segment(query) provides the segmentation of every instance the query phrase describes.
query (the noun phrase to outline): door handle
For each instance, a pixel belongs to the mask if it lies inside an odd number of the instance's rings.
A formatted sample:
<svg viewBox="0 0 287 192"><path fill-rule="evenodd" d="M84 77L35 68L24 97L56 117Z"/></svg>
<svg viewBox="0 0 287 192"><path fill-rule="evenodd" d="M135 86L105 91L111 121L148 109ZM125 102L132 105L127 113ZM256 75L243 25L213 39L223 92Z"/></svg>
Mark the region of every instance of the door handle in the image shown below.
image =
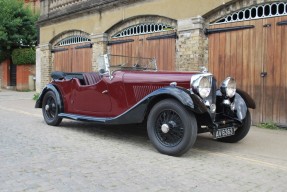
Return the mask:
<svg viewBox="0 0 287 192"><path fill-rule="evenodd" d="M271 27L271 24L266 24L264 25L263 26L263 27L267 27L267 28Z"/></svg>
<svg viewBox="0 0 287 192"><path fill-rule="evenodd" d="M261 77L263 78L267 76L267 72L261 72Z"/></svg>
<svg viewBox="0 0 287 192"><path fill-rule="evenodd" d="M101 93L103 94L107 94L108 92L108 90L105 90Z"/></svg>

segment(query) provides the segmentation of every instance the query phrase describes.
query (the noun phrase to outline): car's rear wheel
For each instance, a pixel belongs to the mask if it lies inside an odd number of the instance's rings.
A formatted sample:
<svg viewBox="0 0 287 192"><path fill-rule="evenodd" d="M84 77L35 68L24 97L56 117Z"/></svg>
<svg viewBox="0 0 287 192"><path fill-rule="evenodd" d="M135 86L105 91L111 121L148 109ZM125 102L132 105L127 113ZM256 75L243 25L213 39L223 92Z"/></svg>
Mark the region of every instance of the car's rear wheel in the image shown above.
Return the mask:
<svg viewBox="0 0 287 192"><path fill-rule="evenodd" d="M55 93L52 91L48 91L44 96L42 104L42 111L45 121L48 125L51 125L56 126L60 124L62 120L62 118L58 116L59 112L59 107L57 103L57 99Z"/></svg>
<svg viewBox="0 0 287 192"><path fill-rule="evenodd" d="M147 125L147 129L149 138L156 149L161 153L173 156L179 156L181 155L191 148L195 141L197 136L197 124L196 119L193 113L187 110L182 104L177 101L173 99L166 99L156 104L152 109L148 117Z"/></svg>
<svg viewBox="0 0 287 192"><path fill-rule="evenodd" d="M242 126L238 127L236 130L234 135L228 137L220 138L217 140L224 142L230 143L234 143L239 141L243 139L248 133L250 129L251 125L251 118L249 110L247 110L246 117L243 119Z"/></svg>

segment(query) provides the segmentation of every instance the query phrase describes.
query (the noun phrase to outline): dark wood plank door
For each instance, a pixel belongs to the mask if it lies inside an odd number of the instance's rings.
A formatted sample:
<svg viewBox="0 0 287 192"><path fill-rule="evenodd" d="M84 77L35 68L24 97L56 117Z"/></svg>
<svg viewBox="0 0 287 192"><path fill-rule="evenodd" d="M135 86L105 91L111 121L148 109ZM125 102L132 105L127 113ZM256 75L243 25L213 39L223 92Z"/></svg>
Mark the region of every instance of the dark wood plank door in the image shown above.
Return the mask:
<svg viewBox="0 0 287 192"><path fill-rule="evenodd" d="M54 52L53 70L53 71L57 71L70 72L72 71L71 64L71 58L70 53L69 46L65 46L60 48L52 50L52 52Z"/></svg>
<svg viewBox="0 0 287 192"><path fill-rule="evenodd" d="M54 56L53 69L54 71L73 72L88 72L92 71L92 51L91 44L89 43L87 44L83 43L85 44L80 44L65 46L62 47L57 49L54 49Z"/></svg>
<svg viewBox="0 0 287 192"><path fill-rule="evenodd" d="M287 25L277 25L283 21L287 21L287 16L282 17L276 17L264 20L266 38L265 42L264 51L264 59L263 72L266 72L266 76L262 79L263 81L264 92L263 97L264 104L263 115L263 122L275 122L281 124L287 125Z"/></svg>
<svg viewBox="0 0 287 192"><path fill-rule="evenodd" d="M176 34L172 33L162 33L158 33L142 35L136 36L126 37L114 40L109 42L110 46L109 45L109 50L110 54L115 55L123 55L133 57L151 58L155 58L157 62L158 70L175 70L175 55L176 45L175 47L176 40L175 38ZM117 63L121 63L120 61L116 61Z"/></svg>
<svg viewBox="0 0 287 192"><path fill-rule="evenodd" d="M287 110L286 93L287 85L286 81L287 37L286 33L287 26L278 26L277 23L283 20L287 20L287 17L276 17L272 18L217 25L211 26L210 29L224 28L240 26L254 26L254 28L216 33L209 35L209 69L217 78L219 83L228 76L235 77L239 88L249 93L255 100L257 107L252 113L254 123L267 122L271 122L287 124Z"/></svg>

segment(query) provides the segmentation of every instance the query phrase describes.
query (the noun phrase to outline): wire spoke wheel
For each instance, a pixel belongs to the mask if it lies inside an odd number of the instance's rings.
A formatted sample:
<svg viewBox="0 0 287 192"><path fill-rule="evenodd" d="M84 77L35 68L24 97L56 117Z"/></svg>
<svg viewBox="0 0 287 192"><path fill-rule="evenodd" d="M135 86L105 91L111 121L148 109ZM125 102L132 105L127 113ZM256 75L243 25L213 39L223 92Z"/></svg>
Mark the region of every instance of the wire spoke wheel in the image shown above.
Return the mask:
<svg viewBox="0 0 287 192"><path fill-rule="evenodd" d="M171 147L178 145L182 140L184 134L184 130L182 121L178 114L174 111L170 110L163 110L159 115L157 119L155 128L156 134L157 137L162 144L166 146Z"/></svg>
<svg viewBox="0 0 287 192"><path fill-rule="evenodd" d="M148 118L147 125L148 135L152 143L156 149L160 152L164 154L175 156L179 156L188 151L195 141L197 136L197 124L196 119L193 113L185 108L181 103L176 100L172 99L167 99L161 101L154 106L150 112Z"/></svg>
<svg viewBox="0 0 287 192"><path fill-rule="evenodd" d="M43 99L42 108L42 112L45 120L48 125L53 125L55 126L60 124L62 120L63 119L58 116L59 111L58 110L59 107L57 103L57 99L55 93L51 91L48 91L45 95Z"/></svg>
<svg viewBox="0 0 287 192"><path fill-rule="evenodd" d="M54 98L53 97L49 97L47 100L47 104L45 105L45 109L47 117L51 119L55 118L55 116L57 111L55 110L57 110L56 107L56 102Z"/></svg>

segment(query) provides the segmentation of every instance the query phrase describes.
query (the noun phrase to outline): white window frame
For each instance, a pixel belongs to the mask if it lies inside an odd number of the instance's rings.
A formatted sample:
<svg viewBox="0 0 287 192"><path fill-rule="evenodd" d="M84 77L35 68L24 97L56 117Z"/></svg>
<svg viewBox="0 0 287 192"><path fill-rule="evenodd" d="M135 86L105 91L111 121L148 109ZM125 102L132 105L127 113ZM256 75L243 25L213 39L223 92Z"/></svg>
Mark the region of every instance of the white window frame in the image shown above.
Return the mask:
<svg viewBox="0 0 287 192"><path fill-rule="evenodd" d="M222 24L235 22L242 21L254 20L257 19L274 17L287 15L287 2L275 2L271 3L268 3L260 5L250 7L227 15L213 23L210 25L218 24Z"/></svg>

